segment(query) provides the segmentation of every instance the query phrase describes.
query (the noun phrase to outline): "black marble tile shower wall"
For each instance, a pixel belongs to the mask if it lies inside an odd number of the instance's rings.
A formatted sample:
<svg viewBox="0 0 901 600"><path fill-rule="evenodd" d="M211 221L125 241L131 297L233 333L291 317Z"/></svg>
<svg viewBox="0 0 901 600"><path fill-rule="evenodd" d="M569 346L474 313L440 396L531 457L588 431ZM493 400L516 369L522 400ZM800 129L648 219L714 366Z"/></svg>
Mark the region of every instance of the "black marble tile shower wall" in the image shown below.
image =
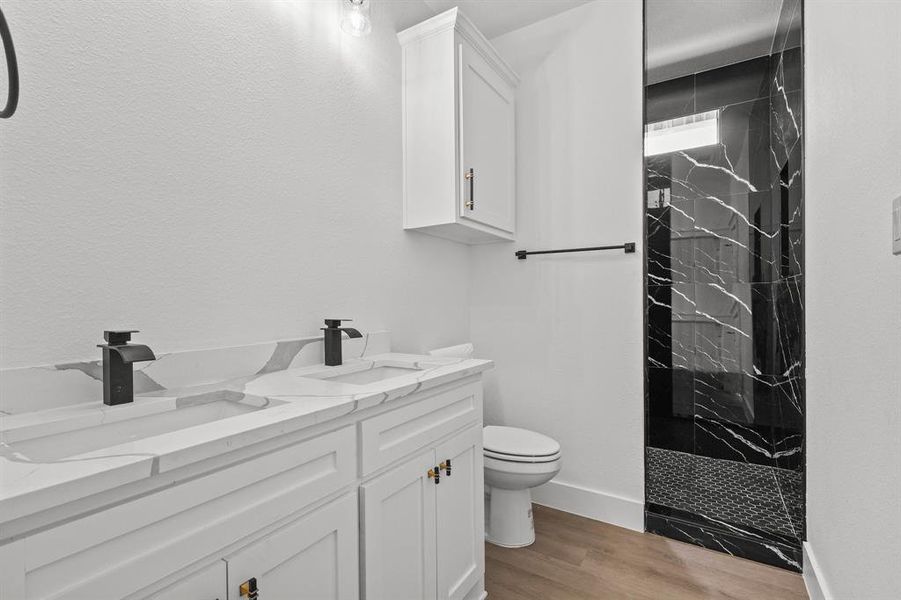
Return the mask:
<svg viewBox="0 0 901 600"><path fill-rule="evenodd" d="M647 388L646 441L648 453L648 528L697 543L723 533L736 554L796 570L804 527L804 290L802 84L798 1L786 2L774 54L646 87L646 120L651 123L717 110L719 143L647 157ZM675 534L674 522L685 531Z"/></svg>

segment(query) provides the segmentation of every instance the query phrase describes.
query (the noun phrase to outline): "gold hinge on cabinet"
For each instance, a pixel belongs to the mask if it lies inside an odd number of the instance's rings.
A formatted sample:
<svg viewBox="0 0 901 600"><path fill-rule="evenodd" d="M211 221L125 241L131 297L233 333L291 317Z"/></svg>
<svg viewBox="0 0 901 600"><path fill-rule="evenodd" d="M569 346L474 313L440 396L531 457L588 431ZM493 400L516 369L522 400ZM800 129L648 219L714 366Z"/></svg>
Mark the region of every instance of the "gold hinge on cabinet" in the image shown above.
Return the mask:
<svg viewBox="0 0 901 600"><path fill-rule="evenodd" d="M240 598L246 598L249 600L258 600L258 590L256 578L251 578L239 585L239 594Z"/></svg>
<svg viewBox="0 0 901 600"><path fill-rule="evenodd" d="M469 200L465 204L466 207L471 210L474 210L475 203L474 198L474 171L471 167L466 173L464 177L469 183Z"/></svg>
<svg viewBox="0 0 901 600"><path fill-rule="evenodd" d="M445 472L446 476L450 477L451 475L451 459L447 459L444 463L443 461L439 466L439 468L445 470Z"/></svg>
<svg viewBox="0 0 901 600"><path fill-rule="evenodd" d="M427 474L430 479L434 479L434 482L437 486L440 482L440 472L441 466L435 466L434 468L430 469Z"/></svg>

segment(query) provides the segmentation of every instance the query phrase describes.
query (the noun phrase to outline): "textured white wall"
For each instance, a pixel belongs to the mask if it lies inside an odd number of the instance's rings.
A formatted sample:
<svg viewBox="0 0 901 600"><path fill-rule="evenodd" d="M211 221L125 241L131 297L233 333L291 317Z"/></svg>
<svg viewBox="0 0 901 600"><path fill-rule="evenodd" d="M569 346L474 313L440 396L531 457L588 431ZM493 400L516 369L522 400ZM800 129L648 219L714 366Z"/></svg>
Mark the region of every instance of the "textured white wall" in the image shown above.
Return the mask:
<svg viewBox="0 0 901 600"><path fill-rule="evenodd" d="M901 256L892 256L891 231L891 199L901 194L901 122L898 111L901 86L901 2L864 0L849 2L806 0L805 21L806 85L806 194L807 462L807 504L808 542L827 588L836 599L855 598L880 599L897 598L901 584L901 538L898 534L901 510Z"/></svg>
<svg viewBox="0 0 901 600"><path fill-rule="evenodd" d="M558 438L563 448L563 468L557 480L575 487L556 488L554 504L639 527L643 500L642 139L642 3L624 0L592 3L492 40L523 78L517 94L517 242L474 248L471 329L478 355L496 359L496 369L489 377L486 390L486 418L489 422L530 428ZM547 249L637 241L639 253L614 252L534 257L518 262L514 249ZM628 518L622 519L606 512L604 499L626 499Z"/></svg>
<svg viewBox="0 0 901 600"><path fill-rule="evenodd" d="M474 338L480 355L498 359L498 373L489 386L488 415L491 421L531 427L559 438L566 453L561 481L626 499L640 509L642 490L642 255L596 254L517 262L510 244L468 247L401 230L400 55L394 32L432 14L419 0L376 3L373 35L358 41L338 34L335 2L186 2L136 3L7 0L3 5L19 51L23 85L19 113L0 124L0 366L12 367L95 358L101 329L124 325L142 329L140 339L160 352L252 342L314 334L325 316L354 317L363 329L391 329L399 349L420 350ZM506 36L497 42L524 75L519 104L519 241L515 247L549 247L641 240L641 3L624 0L593 3Z"/></svg>
<svg viewBox="0 0 901 600"><path fill-rule="evenodd" d="M337 31L337 1L251 1L94 2L7 0L2 4L18 50L22 88L18 113L0 126L0 366L11 367L95 358L102 329L126 325L141 329L140 339L160 352L296 337L317 332L323 317L351 317L365 330L390 329L399 348L417 350L460 340L468 334L468 248L402 229L400 50L394 32L433 14L418 0L376 3L373 34L358 41Z"/></svg>

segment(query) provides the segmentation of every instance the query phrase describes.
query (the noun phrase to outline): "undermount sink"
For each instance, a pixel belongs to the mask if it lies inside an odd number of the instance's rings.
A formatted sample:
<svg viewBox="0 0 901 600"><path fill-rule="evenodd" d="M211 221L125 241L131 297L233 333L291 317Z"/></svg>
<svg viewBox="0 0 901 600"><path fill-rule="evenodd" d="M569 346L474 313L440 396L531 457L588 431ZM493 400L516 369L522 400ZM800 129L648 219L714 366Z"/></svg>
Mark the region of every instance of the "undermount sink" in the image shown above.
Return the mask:
<svg viewBox="0 0 901 600"><path fill-rule="evenodd" d="M227 394L216 394L221 398L191 402L148 399L139 398L132 404L107 408L105 415L98 420L88 418L84 426L65 431L42 435L40 431L33 431L31 437L17 436L14 431L0 432L0 437L11 450L37 462L53 461L184 429L264 409L283 402L246 397L242 394ZM157 410L141 404L155 402L161 404Z"/></svg>
<svg viewBox="0 0 901 600"><path fill-rule="evenodd" d="M317 378L329 381L360 385L364 385L381 381L421 371L422 369L416 367L388 366L379 366L369 369L343 374L330 376L329 374L319 375Z"/></svg>

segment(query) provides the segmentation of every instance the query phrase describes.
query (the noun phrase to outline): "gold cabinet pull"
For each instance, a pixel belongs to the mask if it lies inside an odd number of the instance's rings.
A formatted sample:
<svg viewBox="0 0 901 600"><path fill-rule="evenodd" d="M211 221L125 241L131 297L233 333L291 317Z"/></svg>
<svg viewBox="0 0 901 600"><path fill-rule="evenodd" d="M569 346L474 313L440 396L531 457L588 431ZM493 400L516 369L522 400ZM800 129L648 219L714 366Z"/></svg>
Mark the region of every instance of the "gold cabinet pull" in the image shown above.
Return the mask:
<svg viewBox="0 0 901 600"><path fill-rule="evenodd" d="M259 591L257 585L257 581L255 577L253 577L240 584L239 589L239 596L242 598L246 598L249 600L257 600Z"/></svg>
<svg viewBox="0 0 901 600"><path fill-rule="evenodd" d="M440 482L440 466L436 466L427 472L427 474L430 479L433 479L435 484L438 485Z"/></svg>
<svg viewBox="0 0 901 600"><path fill-rule="evenodd" d="M448 477L452 476L451 475L451 459L445 459L447 460L443 462L439 465L439 469L445 470L445 475Z"/></svg>

